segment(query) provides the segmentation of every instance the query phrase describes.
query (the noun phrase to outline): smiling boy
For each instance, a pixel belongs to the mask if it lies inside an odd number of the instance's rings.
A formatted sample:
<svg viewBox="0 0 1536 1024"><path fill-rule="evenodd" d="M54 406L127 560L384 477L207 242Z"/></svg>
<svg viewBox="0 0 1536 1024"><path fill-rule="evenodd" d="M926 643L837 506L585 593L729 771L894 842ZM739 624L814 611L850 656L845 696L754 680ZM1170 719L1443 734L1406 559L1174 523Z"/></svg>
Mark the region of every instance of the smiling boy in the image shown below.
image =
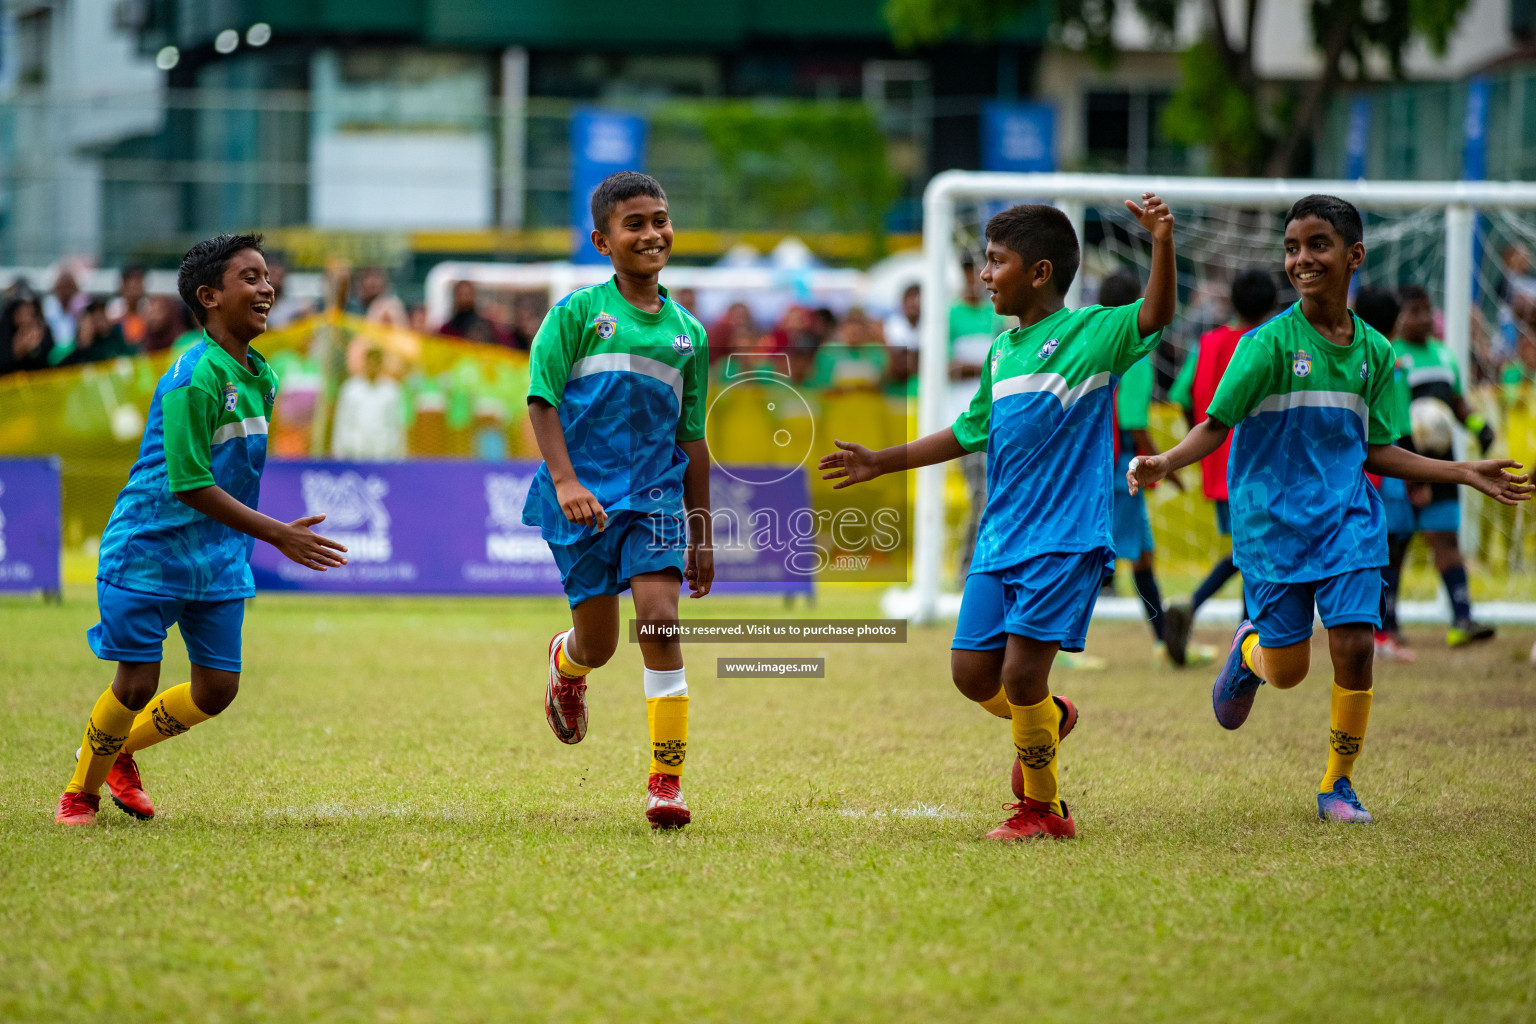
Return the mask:
<svg viewBox="0 0 1536 1024"><path fill-rule="evenodd" d="M993 341L972 403L951 427L906 444L876 451L843 440L819 464L837 488L984 450L987 454L988 497L952 643L952 678L961 693L1012 724L1014 813L987 836L996 840L1075 836L1075 822L1057 790L1057 744L1076 722L1076 708L1050 693L1049 673L1057 651L1081 652L1101 581L1114 560L1111 519L1113 394L1118 378L1154 346L1175 312L1173 217L1158 196L1145 194L1142 207L1128 200L1126 206L1152 237L1152 263L1144 298L1117 308L1066 309L1063 299L1080 265L1079 243L1067 215L1049 206L1020 204L989 220L983 280L997 315L1018 316L1020 325Z"/></svg>
<svg viewBox="0 0 1536 1024"><path fill-rule="evenodd" d="M546 720L561 743L578 744L587 732L586 675L612 658L619 638L619 593L632 591L637 620L663 624L677 622L680 585L686 580L694 599L708 594L714 576L709 513L709 454L704 427L708 364L705 332L699 320L668 297L658 278L672 251L673 231L665 194L656 179L630 171L606 177L591 197L592 244L613 263L614 276L604 284L577 290L551 309L531 345L528 411L543 460L522 511L524 524L539 527L555 558L572 613L573 628L556 633L548 647L548 681L544 699ZM688 691L679 641L672 637L640 638L651 752L644 814L653 828L681 828L692 819L679 784L687 751Z"/></svg>
<svg viewBox="0 0 1536 1024"><path fill-rule="evenodd" d="M1333 671L1329 758L1317 797L1318 816L1326 821L1371 823L1349 778L1362 744L1372 700L1372 658L1387 552L1382 500L1364 473L1472 486L1508 504L1528 497L1525 478L1507 473L1514 461L1450 462L1427 459L1397 447L1392 345L1348 308L1350 280L1365 258L1362 220L1354 206L1334 196L1312 195L1295 202L1285 218L1285 271L1300 297L1296 305L1243 336L1202 420L1173 450L1133 461L1126 476L1133 491L1213 453L1232 432L1228 479L1234 558L1243 575L1250 618L1240 624L1211 696L1217 720L1227 730L1244 724L1259 686L1295 687L1308 673L1314 604L1327 631Z"/></svg>
<svg viewBox="0 0 1536 1024"><path fill-rule="evenodd" d="M221 235L198 244L183 257L177 289L204 330L202 340L178 358L155 389L138 458L102 536L97 580L100 621L87 635L97 657L118 663L113 683L95 702L72 777L61 798L55 820L64 825L93 825L104 780L120 809L143 820L156 813L144 789L133 754L216 716L233 700L239 688L244 600L255 595L248 559L256 538L268 542L298 564L320 571L346 563L341 545L310 532L324 515L283 523L255 511L277 381L265 360L249 343L263 332L274 297L258 235ZM172 623L178 624L191 661L191 679L151 701L158 689L163 642Z"/></svg>

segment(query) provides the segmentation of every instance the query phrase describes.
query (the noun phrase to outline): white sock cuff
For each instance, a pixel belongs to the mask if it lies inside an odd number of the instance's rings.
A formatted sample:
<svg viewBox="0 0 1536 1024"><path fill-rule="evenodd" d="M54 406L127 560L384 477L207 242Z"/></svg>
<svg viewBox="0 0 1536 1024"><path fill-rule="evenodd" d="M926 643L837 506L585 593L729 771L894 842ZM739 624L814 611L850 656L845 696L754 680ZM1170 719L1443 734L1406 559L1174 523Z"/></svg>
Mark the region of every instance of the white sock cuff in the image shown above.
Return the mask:
<svg viewBox="0 0 1536 1024"><path fill-rule="evenodd" d="M648 668L644 669L644 688L646 700L662 697L686 696L688 692L684 669L670 670L654 670Z"/></svg>

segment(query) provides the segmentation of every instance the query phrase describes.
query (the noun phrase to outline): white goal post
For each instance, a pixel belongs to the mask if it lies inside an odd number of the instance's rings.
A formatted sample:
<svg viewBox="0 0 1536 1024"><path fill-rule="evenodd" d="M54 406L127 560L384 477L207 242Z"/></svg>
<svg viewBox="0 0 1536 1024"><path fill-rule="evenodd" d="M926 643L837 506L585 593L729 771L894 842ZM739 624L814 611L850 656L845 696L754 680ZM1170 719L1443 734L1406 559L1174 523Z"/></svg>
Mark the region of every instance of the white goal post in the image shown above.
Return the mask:
<svg viewBox="0 0 1536 1024"><path fill-rule="evenodd" d="M1317 192L1339 196L1366 210L1438 208L1444 212L1444 284L1445 338L1467 377L1473 295L1474 231L1479 207L1536 210L1536 184L1493 182L1391 182L1167 177L1064 173L1025 174L949 171L936 175L925 189L923 233L923 315L918 400L919 436L947 427L944 394L947 378L947 283L959 259L954 230L959 203L967 201L1049 202L1066 212L1082 240L1088 203L1116 203L1152 191L1167 201L1178 219L1181 202L1246 210L1282 211L1303 196ZM944 465L923 467L916 472L912 588L889 596L885 606L919 622L931 621L955 603L943 594L944 504ZM1067 296L1067 305L1078 305L1083 280L1080 273Z"/></svg>

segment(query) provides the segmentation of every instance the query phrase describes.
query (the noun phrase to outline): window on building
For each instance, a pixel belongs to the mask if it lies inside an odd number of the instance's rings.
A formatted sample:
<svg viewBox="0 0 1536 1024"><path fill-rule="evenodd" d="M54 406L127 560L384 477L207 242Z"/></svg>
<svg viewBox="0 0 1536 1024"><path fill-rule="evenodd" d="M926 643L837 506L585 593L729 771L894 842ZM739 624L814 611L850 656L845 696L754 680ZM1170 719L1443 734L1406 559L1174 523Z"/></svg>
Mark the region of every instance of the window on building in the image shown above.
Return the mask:
<svg viewBox="0 0 1536 1024"><path fill-rule="evenodd" d="M1127 89L1123 90L1090 90L1085 97L1085 157L1088 170L1134 173L1177 173L1190 170L1188 153L1184 148L1167 141L1160 132L1160 119L1172 96L1168 89Z"/></svg>

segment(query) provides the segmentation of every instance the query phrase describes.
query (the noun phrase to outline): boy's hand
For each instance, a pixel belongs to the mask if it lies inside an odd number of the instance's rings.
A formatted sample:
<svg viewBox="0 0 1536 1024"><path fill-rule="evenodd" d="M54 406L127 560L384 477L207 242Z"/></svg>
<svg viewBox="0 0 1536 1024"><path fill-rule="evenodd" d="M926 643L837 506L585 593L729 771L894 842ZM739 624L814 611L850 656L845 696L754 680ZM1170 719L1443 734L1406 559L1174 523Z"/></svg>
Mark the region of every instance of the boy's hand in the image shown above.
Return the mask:
<svg viewBox="0 0 1536 1024"><path fill-rule="evenodd" d="M872 480L883 474L873 451L856 443L834 440L835 445L842 450L822 456L818 464L818 469L823 470L822 479L827 480L838 479L833 489L840 489L853 484Z"/></svg>
<svg viewBox="0 0 1536 1024"><path fill-rule="evenodd" d="M1149 487L1165 478L1169 473L1167 460L1164 455L1136 456L1129 464L1126 476L1129 494L1135 495L1139 489Z"/></svg>
<svg viewBox="0 0 1536 1024"><path fill-rule="evenodd" d="M1524 468L1520 463L1512 460L1484 460L1466 463L1466 484L1507 505L1530 499L1533 488L1528 482L1530 476L1513 474L1507 470Z"/></svg>
<svg viewBox="0 0 1536 1024"><path fill-rule="evenodd" d="M1125 205L1128 210L1155 241L1171 241L1174 220L1171 211L1161 199L1153 193L1143 193L1142 198L1144 205L1138 206L1133 200L1126 200Z"/></svg>
<svg viewBox="0 0 1536 1024"><path fill-rule="evenodd" d="M684 577L690 589L690 598L700 598L707 595L711 590L714 577L713 551L711 547L703 546L690 542L687 548Z"/></svg>
<svg viewBox="0 0 1536 1024"><path fill-rule="evenodd" d="M326 519L324 514L301 518L285 525L280 533L271 542L281 553L296 563L313 570L322 572L331 567L338 567L348 564L344 554L347 549L339 543L314 533L310 528Z"/></svg>
<svg viewBox="0 0 1536 1024"><path fill-rule="evenodd" d="M593 494L576 481L556 485L557 499L564 514L569 521L586 526L594 526L599 533L605 528L608 516Z"/></svg>

